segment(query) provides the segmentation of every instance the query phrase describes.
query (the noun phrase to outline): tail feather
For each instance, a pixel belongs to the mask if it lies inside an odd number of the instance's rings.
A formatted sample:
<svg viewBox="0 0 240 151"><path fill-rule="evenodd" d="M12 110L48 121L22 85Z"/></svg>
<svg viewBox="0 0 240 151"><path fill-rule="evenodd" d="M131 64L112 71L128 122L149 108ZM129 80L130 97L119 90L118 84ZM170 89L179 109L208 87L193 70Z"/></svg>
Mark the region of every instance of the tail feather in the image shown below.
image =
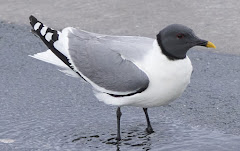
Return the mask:
<svg viewBox="0 0 240 151"><path fill-rule="evenodd" d="M39 53L33 55L29 55L29 56L42 61L55 65L61 68L61 70L58 70L64 73L69 76L73 77L78 78L80 77L78 73L77 73L71 69L56 56L52 51L48 49L47 51Z"/></svg>
<svg viewBox="0 0 240 151"><path fill-rule="evenodd" d="M33 55L29 55L29 56L42 61L55 65L62 68L69 68L66 64L61 61L53 52L52 54L52 51L48 49L47 51L39 53Z"/></svg>

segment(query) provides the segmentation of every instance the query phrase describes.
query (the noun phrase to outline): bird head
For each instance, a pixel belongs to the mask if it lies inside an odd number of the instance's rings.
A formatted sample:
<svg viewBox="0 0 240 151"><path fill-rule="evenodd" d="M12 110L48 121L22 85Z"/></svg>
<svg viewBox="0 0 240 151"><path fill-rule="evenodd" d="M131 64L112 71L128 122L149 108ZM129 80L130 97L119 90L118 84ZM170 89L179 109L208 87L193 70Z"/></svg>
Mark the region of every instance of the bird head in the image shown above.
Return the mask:
<svg viewBox="0 0 240 151"><path fill-rule="evenodd" d="M195 46L204 46L210 48L216 48L216 47L212 42L198 38L193 31L193 30L183 25L177 24L172 24L161 30L157 36L157 39L158 43L162 50L165 55L174 59L182 59L186 57L187 51L191 48Z"/></svg>

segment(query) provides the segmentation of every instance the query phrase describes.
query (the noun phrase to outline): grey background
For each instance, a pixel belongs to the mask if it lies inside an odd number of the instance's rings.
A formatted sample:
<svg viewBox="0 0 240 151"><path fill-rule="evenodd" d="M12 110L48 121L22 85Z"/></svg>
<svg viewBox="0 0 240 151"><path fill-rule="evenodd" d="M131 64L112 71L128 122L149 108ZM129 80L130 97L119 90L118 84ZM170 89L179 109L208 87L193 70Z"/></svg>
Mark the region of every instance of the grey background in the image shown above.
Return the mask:
<svg viewBox="0 0 240 151"><path fill-rule="evenodd" d="M240 72L239 41L240 34L239 25L240 21L239 10L239 1L235 0L223 1L194 1L187 0L167 1L121 0L94 0L90 1L76 0L69 1L65 0L55 0L50 2L45 0L39 1L35 0L16 1L18 0L1 1L0 10L0 70L1 74L0 85L0 139L13 139L14 143L0 143L0 150L118 150L238 150L240 146L240 106L239 102L240 96ZM91 87L82 80L68 77L58 71L54 66L33 59L27 56L47 49L41 41L29 32L30 28L28 18L31 14L35 16L45 24L56 29L62 29L67 26L71 26L98 33L117 35L140 35L154 38L159 31L169 24L180 23L191 27L199 37L211 41L217 46L216 50L197 47L190 51L189 55L194 67L194 72L189 86L182 96L174 102L165 107L149 109L149 113L155 133L147 136L144 132L146 125L144 114L141 108L127 107L122 107L122 135L124 139L118 146L114 140L116 129L115 107L109 106L97 101L91 92Z"/></svg>
<svg viewBox="0 0 240 151"><path fill-rule="evenodd" d="M153 0L149 1L143 0L120 0L122 1L116 0L73 0L69 1L65 0L53 0L50 2L46 0L29 0L19 1L15 0L5 1L1 0L0 11L0 18L5 21L23 24L28 24L28 17L30 14L34 15L49 26L61 29L68 26L78 27L79 28L94 32L118 35L138 35L150 37L154 37L161 28L173 23L178 23L186 25L194 29L194 30L199 36L214 42L218 47L217 51L231 53L239 54L237 38L238 40L240 38L239 29L239 24L240 18L239 13L240 1L234 0L230 0L226 1L222 0L204 0L200 1L182 0L168 1L170 0Z"/></svg>

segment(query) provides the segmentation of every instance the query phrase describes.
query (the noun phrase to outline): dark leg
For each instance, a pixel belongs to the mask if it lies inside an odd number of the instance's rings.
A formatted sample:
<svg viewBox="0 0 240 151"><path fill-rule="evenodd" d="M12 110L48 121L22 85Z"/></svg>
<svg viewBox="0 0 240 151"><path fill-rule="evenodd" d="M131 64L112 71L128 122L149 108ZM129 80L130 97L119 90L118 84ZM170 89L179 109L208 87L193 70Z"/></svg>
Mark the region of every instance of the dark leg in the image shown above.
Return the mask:
<svg viewBox="0 0 240 151"><path fill-rule="evenodd" d="M121 107L118 107L116 112L117 118L117 135L116 140L119 141L121 140L120 131L120 119L122 114L120 108Z"/></svg>
<svg viewBox="0 0 240 151"><path fill-rule="evenodd" d="M154 132L151 125L148 114L147 109L148 108L143 108L146 118L147 122L147 128L146 129L147 133L151 134L152 133Z"/></svg>

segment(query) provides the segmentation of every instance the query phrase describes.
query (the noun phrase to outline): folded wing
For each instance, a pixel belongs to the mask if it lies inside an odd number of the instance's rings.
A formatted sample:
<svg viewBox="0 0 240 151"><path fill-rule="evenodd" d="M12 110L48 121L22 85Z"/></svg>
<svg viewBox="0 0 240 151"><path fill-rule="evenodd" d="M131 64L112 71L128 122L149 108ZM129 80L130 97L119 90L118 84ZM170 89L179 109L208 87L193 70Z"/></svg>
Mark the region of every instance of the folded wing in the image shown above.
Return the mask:
<svg viewBox="0 0 240 151"><path fill-rule="evenodd" d="M98 91L107 93L113 96L119 96L132 95L143 91L148 87L149 81L148 77L134 62L139 62L144 59L144 55L151 49L152 49L153 39L143 37L123 36L110 36L91 33L73 28L65 28L62 33L47 27L37 20L35 17L31 16L30 19L34 31L48 47L53 53L53 54L48 51L34 55L33 57L40 60L57 65L64 68L63 72L72 76L77 77L78 75L88 82ZM51 55L55 55L61 60L58 60ZM67 65L63 67L63 64L58 62L62 62ZM73 71L78 74L73 74Z"/></svg>
<svg viewBox="0 0 240 151"><path fill-rule="evenodd" d="M75 69L90 80L99 87L100 91L104 91L107 93L115 95L128 95L134 93L142 92L144 90L148 87L149 81L147 75L140 69L135 65L133 61L140 61L143 59L144 55L152 46L153 40L148 38L138 37L126 37L109 36L90 33L78 30L72 28L68 28L68 37L68 49L71 61Z"/></svg>

